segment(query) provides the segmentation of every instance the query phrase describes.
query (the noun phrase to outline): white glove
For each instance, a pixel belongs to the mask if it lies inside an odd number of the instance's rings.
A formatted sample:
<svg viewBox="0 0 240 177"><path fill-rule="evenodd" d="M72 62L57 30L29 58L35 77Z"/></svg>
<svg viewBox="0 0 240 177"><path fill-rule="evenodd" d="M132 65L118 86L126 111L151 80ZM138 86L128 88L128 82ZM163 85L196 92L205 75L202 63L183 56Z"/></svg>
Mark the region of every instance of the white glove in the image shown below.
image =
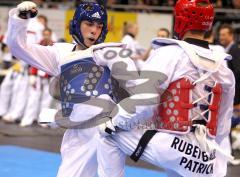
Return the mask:
<svg viewBox="0 0 240 177"><path fill-rule="evenodd" d="M98 127L100 135L105 136L107 136L115 134L116 130L116 129L112 123L112 121L110 120L104 123L99 125Z"/></svg>
<svg viewBox="0 0 240 177"><path fill-rule="evenodd" d="M38 13L37 9L37 5L34 3L29 1L25 1L21 3L17 6L17 9L19 13L19 15L18 16L23 19L25 19L34 18L37 14Z"/></svg>

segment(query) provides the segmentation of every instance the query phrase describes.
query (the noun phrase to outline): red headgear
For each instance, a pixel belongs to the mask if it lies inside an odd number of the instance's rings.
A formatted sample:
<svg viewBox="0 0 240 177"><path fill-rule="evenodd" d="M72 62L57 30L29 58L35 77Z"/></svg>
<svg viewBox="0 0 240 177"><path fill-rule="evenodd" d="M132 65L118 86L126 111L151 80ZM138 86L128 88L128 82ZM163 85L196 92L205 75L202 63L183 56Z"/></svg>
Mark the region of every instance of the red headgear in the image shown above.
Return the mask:
<svg viewBox="0 0 240 177"><path fill-rule="evenodd" d="M213 5L208 1L210 0L178 0L175 7L175 20L174 31L179 35L177 36L181 39L187 31L192 30L197 30L208 31L211 29L214 18L214 10Z"/></svg>

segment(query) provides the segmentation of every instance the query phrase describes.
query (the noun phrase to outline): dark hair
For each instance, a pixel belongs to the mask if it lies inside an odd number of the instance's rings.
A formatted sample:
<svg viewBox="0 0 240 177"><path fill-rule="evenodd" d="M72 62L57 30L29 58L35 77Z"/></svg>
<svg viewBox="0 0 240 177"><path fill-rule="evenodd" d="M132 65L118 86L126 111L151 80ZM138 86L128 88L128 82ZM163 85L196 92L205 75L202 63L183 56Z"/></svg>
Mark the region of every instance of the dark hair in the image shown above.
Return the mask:
<svg viewBox="0 0 240 177"><path fill-rule="evenodd" d="M129 22L125 21L123 24L123 36L127 34L129 34L129 29L131 28L135 25L137 24L134 22Z"/></svg>
<svg viewBox="0 0 240 177"><path fill-rule="evenodd" d="M229 24L224 24L220 26L219 31L220 33L220 30L224 29L228 29L229 33L230 34L234 35L235 31L233 27Z"/></svg>
<svg viewBox="0 0 240 177"><path fill-rule="evenodd" d="M163 31L167 33L167 37L171 36L170 35L170 31L166 28L161 28L157 31L160 32L158 31Z"/></svg>
<svg viewBox="0 0 240 177"><path fill-rule="evenodd" d="M48 21L48 18L44 15L38 15L37 18L41 18L45 20L44 21L46 22L47 25Z"/></svg>

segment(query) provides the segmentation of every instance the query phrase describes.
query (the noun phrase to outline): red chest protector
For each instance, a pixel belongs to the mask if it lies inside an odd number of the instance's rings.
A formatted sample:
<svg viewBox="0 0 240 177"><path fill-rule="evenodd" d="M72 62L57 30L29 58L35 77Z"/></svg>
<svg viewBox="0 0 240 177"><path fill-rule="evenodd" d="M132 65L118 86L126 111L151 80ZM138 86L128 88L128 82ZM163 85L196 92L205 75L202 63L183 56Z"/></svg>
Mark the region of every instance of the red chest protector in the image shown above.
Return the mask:
<svg viewBox="0 0 240 177"><path fill-rule="evenodd" d="M205 120L208 132L208 136L214 138L216 134L217 130L217 124L219 108L220 107L222 90L221 85L217 83L212 87L205 85L204 88L207 94L206 98L207 102L206 104L201 104L197 102L194 102L193 98L193 91L195 87L189 79L183 78L170 84L168 88L165 92L169 95L170 93L171 98L167 100L162 97L161 102L163 103L158 107L159 114L157 122L158 122L158 130L162 131L180 134L184 134L189 133L195 120L196 116L198 120ZM198 109L198 114L202 112L202 116L197 116L193 114L193 109Z"/></svg>

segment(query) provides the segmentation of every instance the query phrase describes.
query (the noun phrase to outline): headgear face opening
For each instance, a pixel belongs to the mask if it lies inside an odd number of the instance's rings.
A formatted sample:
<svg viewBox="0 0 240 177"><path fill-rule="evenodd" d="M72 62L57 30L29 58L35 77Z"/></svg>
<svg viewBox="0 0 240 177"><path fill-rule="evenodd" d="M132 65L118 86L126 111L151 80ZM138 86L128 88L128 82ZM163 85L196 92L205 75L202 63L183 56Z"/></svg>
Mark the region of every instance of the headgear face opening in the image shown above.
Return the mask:
<svg viewBox="0 0 240 177"><path fill-rule="evenodd" d="M96 41L95 44L98 44L104 42L105 39L107 34L107 13L105 9L105 8L98 4L93 2L89 2L87 3L83 3L78 6L74 14L73 18L70 22L70 33L74 39L78 44L83 46L87 48L87 47L84 43L84 38L81 32L80 25L82 21L86 20L91 22L95 22L103 24L102 32L101 33L99 37Z"/></svg>
<svg viewBox="0 0 240 177"><path fill-rule="evenodd" d="M178 0L175 6L175 10L174 12L175 18L174 31L177 35L179 39L182 39L185 33L190 30L194 30L207 31L211 30L213 21L214 19L214 10L213 6L210 2L209 0Z"/></svg>

